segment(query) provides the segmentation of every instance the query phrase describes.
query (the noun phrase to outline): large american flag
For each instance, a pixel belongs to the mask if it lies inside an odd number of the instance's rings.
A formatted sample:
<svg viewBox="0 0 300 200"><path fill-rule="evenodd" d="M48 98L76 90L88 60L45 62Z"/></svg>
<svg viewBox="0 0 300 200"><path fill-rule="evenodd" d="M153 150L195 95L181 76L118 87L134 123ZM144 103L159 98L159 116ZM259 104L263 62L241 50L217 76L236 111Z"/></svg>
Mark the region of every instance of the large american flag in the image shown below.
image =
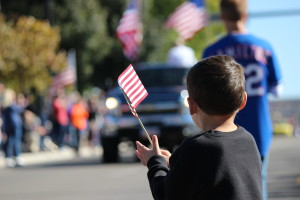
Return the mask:
<svg viewBox="0 0 300 200"><path fill-rule="evenodd" d="M118 78L118 82L120 86L123 90L129 99L131 104L132 108L134 109L145 99L148 94L148 93L141 82L132 65L129 65L121 74Z"/></svg>
<svg viewBox="0 0 300 200"><path fill-rule="evenodd" d="M116 31L117 36L123 47L123 51L125 56L130 60L136 60L138 56L138 48L142 41L142 25L140 21L139 10L139 0L130 0L127 10L124 12Z"/></svg>
<svg viewBox="0 0 300 200"><path fill-rule="evenodd" d="M196 33L207 24L207 16L203 0L190 0L183 3L178 7L176 9L173 13L171 13L166 22L165 26L168 28L172 28L176 30L179 34L182 39L187 40L193 37L195 33Z"/></svg>

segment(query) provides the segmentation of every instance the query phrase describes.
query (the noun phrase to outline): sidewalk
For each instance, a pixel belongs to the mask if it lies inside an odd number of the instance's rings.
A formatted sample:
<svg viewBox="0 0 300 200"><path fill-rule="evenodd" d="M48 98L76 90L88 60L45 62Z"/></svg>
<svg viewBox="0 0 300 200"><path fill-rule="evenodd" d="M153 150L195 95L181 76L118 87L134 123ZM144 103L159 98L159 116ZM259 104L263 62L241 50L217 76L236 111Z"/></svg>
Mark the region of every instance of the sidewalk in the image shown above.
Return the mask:
<svg viewBox="0 0 300 200"><path fill-rule="evenodd" d="M79 151L79 155L71 148L67 147L61 150L56 150L28 153L22 153L20 157L22 162L25 166L30 165L46 163L52 162L59 161L71 160L79 156L87 158L90 157L100 157L102 153L102 151L101 147L96 147L82 146ZM4 155L0 153L0 169L5 167L5 160Z"/></svg>

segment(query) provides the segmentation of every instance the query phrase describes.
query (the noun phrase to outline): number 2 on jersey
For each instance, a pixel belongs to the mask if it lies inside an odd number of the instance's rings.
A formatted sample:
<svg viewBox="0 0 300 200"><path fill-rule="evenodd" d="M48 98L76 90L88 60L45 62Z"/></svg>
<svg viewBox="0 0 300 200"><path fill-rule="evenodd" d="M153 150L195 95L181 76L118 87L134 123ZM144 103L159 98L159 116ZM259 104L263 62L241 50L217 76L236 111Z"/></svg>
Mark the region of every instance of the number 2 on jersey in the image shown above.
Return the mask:
<svg viewBox="0 0 300 200"><path fill-rule="evenodd" d="M260 96L264 95L265 91L263 86L260 84L263 79L264 74L263 70L260 65L254 64L248 64L245 69L246 81L245 88L247 93L249 97L252 96Z"/></svg>

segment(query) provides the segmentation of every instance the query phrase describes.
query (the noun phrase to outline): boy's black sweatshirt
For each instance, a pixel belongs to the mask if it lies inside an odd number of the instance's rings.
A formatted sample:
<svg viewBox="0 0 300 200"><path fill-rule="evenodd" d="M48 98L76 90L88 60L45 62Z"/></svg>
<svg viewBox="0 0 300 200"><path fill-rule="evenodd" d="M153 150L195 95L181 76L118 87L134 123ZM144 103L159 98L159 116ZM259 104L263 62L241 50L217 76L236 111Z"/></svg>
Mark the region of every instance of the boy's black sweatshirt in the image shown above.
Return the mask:
<svg viewBox="0 0 300 200"><path fill-rule="evenodd" d="M221 132L212 130L195 136L185 140L179 148L177 148L170 158L170 169L162 156L154 156L147 162L148 170L148 177L153 197L158 200L162 199L171 200L223 200L262 200L261 160L254 140L251 134L241 127L238 127L236 131L230 132Z"/></svg>

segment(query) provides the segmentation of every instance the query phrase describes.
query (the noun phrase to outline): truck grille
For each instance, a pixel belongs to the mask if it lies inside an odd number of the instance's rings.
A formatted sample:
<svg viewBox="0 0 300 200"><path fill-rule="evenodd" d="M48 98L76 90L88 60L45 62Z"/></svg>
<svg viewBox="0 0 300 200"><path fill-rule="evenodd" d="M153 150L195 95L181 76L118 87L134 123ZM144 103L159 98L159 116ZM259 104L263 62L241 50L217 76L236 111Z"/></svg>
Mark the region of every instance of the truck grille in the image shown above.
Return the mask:
<svg viewBox="0 0 300 200"><path fill-rule="evenodd" d="M137 108L136 110L138 114L147 114L164 113L170 113L179 112L179 108L180 109L178 106L180 105L177 103L159 103L155 104L140 104ZM122 110L123 114L130 114L131 112L127 104L125 106L125 104L121 107L125 108L128 107L128 109L124 109Z"/></svg>

